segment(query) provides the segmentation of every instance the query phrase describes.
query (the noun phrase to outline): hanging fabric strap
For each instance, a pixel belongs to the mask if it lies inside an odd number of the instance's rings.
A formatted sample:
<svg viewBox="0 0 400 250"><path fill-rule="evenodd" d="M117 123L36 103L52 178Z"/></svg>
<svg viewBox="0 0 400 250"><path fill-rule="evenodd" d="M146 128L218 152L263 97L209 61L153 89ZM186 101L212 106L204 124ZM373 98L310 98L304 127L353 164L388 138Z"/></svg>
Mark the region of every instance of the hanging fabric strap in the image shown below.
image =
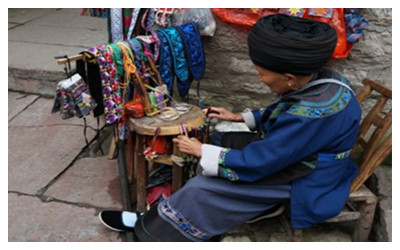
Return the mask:
<svg viewBox="0 0 400 250"><path fill-rule="evenodd" d="M188 99L188 94L193 78L199 82L202 78L205 70L205 57L202 43L200 34L197 27L195 23L188 23L183 25L177 26L177 30L181 36L183 43L190 73L188 80L183 82L178 80L178 89L182 97Z"/></svg>
<svg viewBox="0 0 400 250"><path fill-rule="evenodd" d="M98 116L97 118L97 125L96 136L99 149L102 155L104 155L105 154L102 148L100 140L100 130L101 132L100 125L100 121Z"/></svg>
<svg viewBox="0 0 400 250"><path fill-rule="evenodd" d="M135 38L131 38L133 39L128 39L127 41L131 48L131 50L132 50L136 60L135 61L135 65L137 68L139 72L143 72L145 70L145 66L144 63L145 59L143 49L141 43Z"/></svg>
<svg viewBox="0 0 400 250"><path fill-rule="evenodd" d="M177 26L177 29L183 39L182 39L184 47L187 57L189 69L194 79L198 80L202 79L205 69L205 57L202 43L200 34L197 27L195 23L188 23L183 25Z"/></svg>
<svg viewBox="0 0 400 250"><path fill-rule="evenodd" d="M187 80L189 76L188 66L187 61L185 57L185 53L182 39L175 27L170 27L172 28L167 28L159 30L162 34L163 33L169 44L170 49L171 49L174 66L174 70L176 75L179 80L183 82Z"/></svg>
<svg viewBox="0 0 400 250"><path fill-rule="evenodd" d="M160 49L159 66L159 70L161 77L163 83L167 85L167 87L168 91L171 96L173 95L173 86L174 76L173 69L172 54L169 43L165 35L159 30L155 31L155 32L160 40Z"/></svg>
<svg viewBox="0 0 400 250"><path fill-rule="evenodd" d="M192 77L189 72L188 63L186 58L185 51L182 38L176 28L172 27L170 28L161 29L160 31L164 36L168 42L170 49L172 57L174 72L177 77L177 81L179 93L182 98L185 99L187 98L187 94L189 90L191 81L192 81Z"/></svg>
<svg viewBox="0 0 400 250"><path fill-rule="evenodd" d="M127 37L128 39L132 38L132 36L134 29L136 25L137 19L139 14L140 8L134 8L134 9L132 13L132 17L131 22L128 33Z"/></svg>
<svg viewBox="0 0 400 250"><path fill-rule="evenodd" d="M111 29L112 38L112 42L124 41L123 40L123 32L122 13L122 8L110 8Z"/></svg>

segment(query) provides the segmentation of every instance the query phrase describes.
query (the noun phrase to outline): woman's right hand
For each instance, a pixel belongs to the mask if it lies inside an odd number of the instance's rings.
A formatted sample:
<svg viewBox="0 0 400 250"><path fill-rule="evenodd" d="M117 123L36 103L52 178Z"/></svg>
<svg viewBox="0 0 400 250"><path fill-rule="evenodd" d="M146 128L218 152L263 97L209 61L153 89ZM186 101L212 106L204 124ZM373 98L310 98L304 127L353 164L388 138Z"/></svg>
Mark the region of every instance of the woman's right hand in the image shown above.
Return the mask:
<svg viewBox="0 0 400 250"><path fill-rule="evenodd" d="M223 107L211 107L209 108L204 110L202 110L209 114L207 115L209 119L216 118L227 121L241 122L244 121L242 115L239 113L234 113L230 111Z"/></svg>

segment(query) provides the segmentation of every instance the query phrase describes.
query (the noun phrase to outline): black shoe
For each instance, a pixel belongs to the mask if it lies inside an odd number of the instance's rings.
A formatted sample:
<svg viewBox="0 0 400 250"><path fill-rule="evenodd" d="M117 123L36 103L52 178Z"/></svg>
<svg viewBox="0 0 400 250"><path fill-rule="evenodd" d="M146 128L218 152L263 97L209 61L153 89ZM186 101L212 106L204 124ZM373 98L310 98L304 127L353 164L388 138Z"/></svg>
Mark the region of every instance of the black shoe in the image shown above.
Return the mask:
<svg viewBox="0 0 400 250"><path fill-rule="evenodd" d="M279 215L283 212L285 208L283 203L278 203L273 207L269 209L260 215L251 220L250 220L245 223L253 223L260 220L268 218L271 218Z"/></svg>
<svg viewBox="0 0 400 250"><path fill-rule="evenodd" d="M123 222L122 217L122 213L131 213L133 212L121 211L103 211L99 213L99 215L100 221L107 227L112 230L120 232L133 231L134 231L134 223L131 224L133 225L125 225Z"/></svg>

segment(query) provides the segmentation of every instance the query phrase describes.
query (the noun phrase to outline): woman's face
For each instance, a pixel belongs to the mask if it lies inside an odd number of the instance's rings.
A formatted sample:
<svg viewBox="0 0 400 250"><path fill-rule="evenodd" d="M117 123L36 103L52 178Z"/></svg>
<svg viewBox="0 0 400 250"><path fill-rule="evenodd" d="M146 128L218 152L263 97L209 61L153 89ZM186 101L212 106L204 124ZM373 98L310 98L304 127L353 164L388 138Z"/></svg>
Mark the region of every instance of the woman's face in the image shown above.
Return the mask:
<svg viewBox="0 0 400 250"><path fill-rule="evenodd" d="M258 72L258 77L260 81L269 87L271 91L278 94L282 94L289 91L293 90L293 89L289 84L290 79L287 75L274 72L268 70L260 67L256 65L254 65L255 68Z"/></svg>

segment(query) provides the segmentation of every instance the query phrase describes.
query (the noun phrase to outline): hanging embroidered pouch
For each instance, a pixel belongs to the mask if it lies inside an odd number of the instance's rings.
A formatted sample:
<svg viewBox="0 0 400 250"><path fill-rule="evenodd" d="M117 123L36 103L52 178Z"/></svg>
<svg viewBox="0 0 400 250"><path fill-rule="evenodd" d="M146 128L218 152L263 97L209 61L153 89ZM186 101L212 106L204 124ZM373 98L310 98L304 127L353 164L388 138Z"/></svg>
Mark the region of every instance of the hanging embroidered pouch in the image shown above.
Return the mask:
<svg viewBox="0 0 400 250"><path fill-rule="evenodd" d="M97 105L91 96L87 88L87 86L79 74L75 74L69 78L59 82L57 85L56 94L54 105L52 111L53 113L59 111L62 119L66 119L70 118L74 116L80 117L84 117L88 115Z"/></svg>

